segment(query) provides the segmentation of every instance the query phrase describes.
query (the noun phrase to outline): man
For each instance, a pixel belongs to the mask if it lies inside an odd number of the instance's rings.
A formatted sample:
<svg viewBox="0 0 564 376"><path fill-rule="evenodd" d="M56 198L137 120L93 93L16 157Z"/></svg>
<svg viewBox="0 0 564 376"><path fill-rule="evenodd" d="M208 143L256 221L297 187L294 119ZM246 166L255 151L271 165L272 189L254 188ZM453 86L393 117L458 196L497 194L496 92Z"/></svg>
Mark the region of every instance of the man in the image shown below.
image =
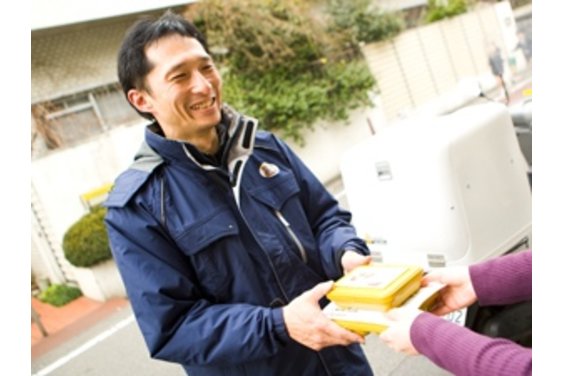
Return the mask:
<svg viewBox="0 0 564 376"><path fill-rule="evenodd" d="M170 12L157 20L143 20L135 24L126 35L118 56L119 79L128 100L141 115L153 121L145 130L145 142L131 167L119 176L106 203L108 210L106 221L111 247L137 320L152 357L180 363L191 376L204 375L372 375L370 367L360 347L363 338L338 326L323 315L319 303L332 286L332 281L356 266L369 262L368 249L350 225L350 214L343 210L302 162L285 144L270 133L257 131L257 120L242 115L222 103L221 78L208 52L206 41L191 23Z"/></svg>
<svg viewBox="0 0 564 376"><path fill-rule="evenodd" d="M509 94L505 83L504 76L504 62L502 57L500 48L496 44L491 44L489 53L488 57L488 61L492 73L495 77L499 86L503 89L503 93L505 98L505 102L508 103L509 99Z"/></svg>

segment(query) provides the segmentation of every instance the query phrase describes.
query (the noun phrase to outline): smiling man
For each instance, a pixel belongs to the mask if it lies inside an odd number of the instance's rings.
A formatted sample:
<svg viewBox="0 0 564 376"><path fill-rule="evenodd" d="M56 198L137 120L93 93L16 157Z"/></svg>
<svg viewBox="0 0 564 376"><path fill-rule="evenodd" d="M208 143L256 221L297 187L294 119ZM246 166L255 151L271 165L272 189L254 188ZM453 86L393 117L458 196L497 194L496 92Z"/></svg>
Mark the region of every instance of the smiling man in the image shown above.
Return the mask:
<svg viewBox="0 0 564 376"><path fill-rule="evenodd" d="M215 154L219 143L217 136L216 125L221 121L221 78L210 57L200 42L193 38L189 38L179 34L170 34L163 37L147 46L145 50L147 60L151 68L145 79L144 87L137 89L133 88L127 92L128 100L140 111L144 113L150 113L158 122L166 138L176 140L190 142L204 153Z"/></svg>
<svg viewBox="0 0 564 376"><path fill-rule="evenodd" d="M370 367L359 345L364 339L327 319L321 311L333 280L355 267L370 261L368 249L350 224L350 213L340 209L337 202L286 144L270 133L257 130L258 120L240 114L221 102L222 79L209 54L205 39L191 23L167 11L159 20L144 19L132 26L124 39L118 58L118 74L125 95L137 112L151 121L145 130L145 141L131 166L119 176L105 204L108 208L106 223L112 249L138 323L152 357L179 363L191 375L372 375Z"/></svg>

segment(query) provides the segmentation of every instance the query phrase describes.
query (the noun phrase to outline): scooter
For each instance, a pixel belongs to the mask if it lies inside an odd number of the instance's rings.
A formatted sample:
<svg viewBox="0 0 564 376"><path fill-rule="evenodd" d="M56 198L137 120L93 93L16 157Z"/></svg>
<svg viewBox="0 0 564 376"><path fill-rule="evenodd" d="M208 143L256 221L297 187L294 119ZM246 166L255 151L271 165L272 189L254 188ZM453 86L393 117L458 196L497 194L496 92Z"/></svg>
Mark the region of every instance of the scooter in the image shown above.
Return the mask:
<svg viewBox="0 0 564 376"><path fill-rule="evenodd" d="M520 102L509 107L509 110L521 150L528 164L528 170L529 182L532 188L532 96L528 96L521 100Z"/></svg>
<svg viewBox="0 0 564 376"><path fill-rule="evenodd" d="M341 160L341 174L352 219L358 233L366 239L374 260L379 262L419 264L426 270L455 265L470 265L477 262L532 247L531 188L531 158L527 159L525 149L531 134L519 129L531 130L523 125L528 117L521 111L510 112L507 106L490 101L464 107L446 115L409 118L400 123L383 129L346 152ZM451 314L447 319L481 333L494 337L505 337L529 347L532 341L531 302L494 308L475 305Z"/></svg>
<svg viewBox="0 0 564 376"><path fill-rule="evenodd" d="M494 337L501 337L510 339L524 346L532 347L532 302L528 301L521 303L500 307L480 307L476 304L469 308L465 325L478 332ZM508 108L517 138L520 149L527 163L527 174L530 187L532 191L532 97L527 97L518 103ZM515 245L515 249L531 248L530 239L526 238L522 242ZM515 250L509 249L507 254Z"/></svg>

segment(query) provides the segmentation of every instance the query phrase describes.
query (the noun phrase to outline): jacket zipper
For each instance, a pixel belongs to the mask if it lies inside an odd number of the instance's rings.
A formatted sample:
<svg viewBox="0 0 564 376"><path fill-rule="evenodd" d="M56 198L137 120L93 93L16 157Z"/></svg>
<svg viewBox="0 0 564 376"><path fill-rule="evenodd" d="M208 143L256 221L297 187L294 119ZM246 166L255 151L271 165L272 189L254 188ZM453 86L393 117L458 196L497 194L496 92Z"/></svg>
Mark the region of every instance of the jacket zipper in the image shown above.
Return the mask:
<svg viewBox="0 0 564 376"><path fill-rule="evenodd" d="M274 276L279 289L285 301L284 303L288 304L290 301L289 297L284 288L282 282L270 257L263 247L261 243L255 234L252 228L245 217L243 212L240 206L240 202L237 196L238 185L234 186L232 184L232 178L231 174L226 174L228 183L231 188L230 190L234 201L240 216L244 223L247 228L267 260L270 268ZM242 171L242 166L238 170L238 172ZM235 177L235 181L238 181L237 177Z"/></svg>
<svg viewBox="0 0 564 376"><path fill-rule="evenodd" d="M286 304L288 304L290 301L289 297L284 288L279 276L273 263L270 257L263 247L259 240L254 233L253 229L249 225L246 219L238 205L237 206L241 217L255 241L264 255L268 263L277 283L281 293L282 293Z"/></svg>
<svg viewBox="0 0 564 376"><path fill-rule="evenodd" d="M302 259L305 264L308 260L307 255L307 254L303 245L291 227L290 224L285 218L280 211L276 210L275 211L276 215L285 227L288 233L294 242L298 249L300 253Z"/></svg>
<svg viewBox="0 0 564 376"><path fill-rule="evenodd" d="M272 262L268 254L264 249L252 230L242 212L238 206L239 211L240 215L243 221L249 230L249 231L259 246L259 247L264 254L267 260L275 278L279 288L284 297L286 305L290 302L289 296L287 294ZM288 231L293 238L296 242L302 254L302 258L304 258L304 262L307 262L307 257L304 249L300 242L297 238L294 232L290 229L289 224L278 210L276 214L283 224L285 224ZM318 350L317 355L320 360L321 364L328 376L332 375L320 350L319 352Z"/></svg>

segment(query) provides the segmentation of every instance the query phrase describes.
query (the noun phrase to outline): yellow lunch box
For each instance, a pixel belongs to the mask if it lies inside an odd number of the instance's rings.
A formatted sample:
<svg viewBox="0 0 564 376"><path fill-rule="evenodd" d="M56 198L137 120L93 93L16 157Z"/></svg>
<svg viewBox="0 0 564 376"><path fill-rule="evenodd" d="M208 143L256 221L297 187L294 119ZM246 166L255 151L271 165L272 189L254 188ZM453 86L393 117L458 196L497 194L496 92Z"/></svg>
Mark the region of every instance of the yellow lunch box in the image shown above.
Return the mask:
<svg viewBox="0 0 564 376"><path fill-rule="evenodd" d="M423 268L415 265L388 264L382 263L371 263L371 264L359 266L335 282L333 289L327 294L327 298L342 308L359 308L384 311L399 306L418 290L423 276Z"/></svg>
<svg viewBox="0 0 564 376"><path fill-rule="evenodd" d="M345 328L363 335L374 333L378 334L388 328L390 321L387 317L385 311L372 309L367 309L355 307L342 307L331 301L323 310L324 314L339 325ZM439 295L440 291L445 285L433 282L427 286L420 288L418 291L405 301L402 307L410 307L420 309L424 311L432 309Z"/></svg>

